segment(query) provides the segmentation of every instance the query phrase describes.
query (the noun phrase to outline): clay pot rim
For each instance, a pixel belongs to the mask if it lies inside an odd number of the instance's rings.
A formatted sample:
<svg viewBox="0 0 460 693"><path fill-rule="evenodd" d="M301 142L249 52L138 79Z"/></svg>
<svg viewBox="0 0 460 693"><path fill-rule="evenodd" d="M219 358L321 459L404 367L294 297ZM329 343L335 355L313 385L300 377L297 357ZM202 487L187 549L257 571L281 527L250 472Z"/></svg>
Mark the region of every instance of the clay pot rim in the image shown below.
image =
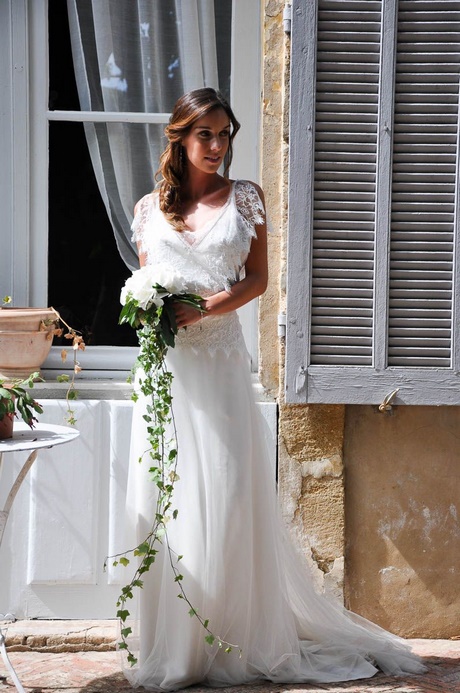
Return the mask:
<svg viewBox="0 0 460 693"><path fill-rule="evenodd" d="M48 307L44 307L40 308L36 307L23 307L11 306L5 305L7 306L0 306L0 311L4 311L9 312L19 311L22 313L26 312L35 313L39 312L41 313L45 312L46 313L51 313L57 316L57 312L54 308Z"/></svg>
<svg viewBox="0 0 460 693"><path fill-rule="evenodd" d="M26 335L30 336L31 335L45 334L54 327L50 324L49 329L35 330L36 331L28 330L0 330L0 336L7 335Z"/></svg>

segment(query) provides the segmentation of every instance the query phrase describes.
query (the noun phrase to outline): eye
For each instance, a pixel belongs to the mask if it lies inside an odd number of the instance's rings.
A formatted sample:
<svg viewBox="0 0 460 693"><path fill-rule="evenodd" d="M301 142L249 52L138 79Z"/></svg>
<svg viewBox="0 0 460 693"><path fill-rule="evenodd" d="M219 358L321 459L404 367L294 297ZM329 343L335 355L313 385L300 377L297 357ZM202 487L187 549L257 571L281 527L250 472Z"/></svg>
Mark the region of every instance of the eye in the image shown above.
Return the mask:
<svg viewBox="0 0 460 693"><path fill-rule="evenodd" d="M211 135L210 131L206 130L203 130L198 133L199 137L206 139L210 137Z"/></svg>
<svg viewBox="0 0 460 693"><path fill-rule="evenodd" d="M229 130L225 130L220 133L221 138L222 137L228 137L230 136L230 132Z"/></svg>

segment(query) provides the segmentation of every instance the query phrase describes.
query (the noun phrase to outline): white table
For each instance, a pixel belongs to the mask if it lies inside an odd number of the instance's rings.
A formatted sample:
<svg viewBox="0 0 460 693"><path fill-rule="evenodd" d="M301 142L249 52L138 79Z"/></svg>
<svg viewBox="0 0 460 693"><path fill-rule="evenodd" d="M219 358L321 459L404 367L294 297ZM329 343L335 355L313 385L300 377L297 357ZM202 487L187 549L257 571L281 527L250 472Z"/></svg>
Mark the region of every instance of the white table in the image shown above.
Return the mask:
<svg viewBox="0 0 460 693"><path fill-rule="evenodd" d="M37 456L40 448L49 448L70 442L79 436L79 431L71 427L46 424L38 424L34 429L30 429L25 423L15 423L13 437L6 440L0 441L0 478L4 459L4 453L28 451L28 456L9 491L4 508L0 512L0 548L8 518L14 500L20 487ZM0 652L6 666L9 671L16 689L21 693L25 692L7 655L5 644L5 633L0 627ZM13 615L5 614L0 620L13 620Z"/></svg>

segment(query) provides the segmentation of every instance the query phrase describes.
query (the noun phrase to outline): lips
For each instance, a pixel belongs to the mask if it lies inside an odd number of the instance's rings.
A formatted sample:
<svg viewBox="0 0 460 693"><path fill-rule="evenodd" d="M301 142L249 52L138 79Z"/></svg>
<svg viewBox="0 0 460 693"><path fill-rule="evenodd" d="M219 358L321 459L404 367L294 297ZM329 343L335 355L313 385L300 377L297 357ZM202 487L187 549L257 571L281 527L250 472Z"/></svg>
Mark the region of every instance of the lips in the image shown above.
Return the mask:
<svg viewBox="0 0 460 693"><path fill-rule="evenodd" d="M219 163L221 159L221 157L205 157L206 160L212 163Z"/></svg>

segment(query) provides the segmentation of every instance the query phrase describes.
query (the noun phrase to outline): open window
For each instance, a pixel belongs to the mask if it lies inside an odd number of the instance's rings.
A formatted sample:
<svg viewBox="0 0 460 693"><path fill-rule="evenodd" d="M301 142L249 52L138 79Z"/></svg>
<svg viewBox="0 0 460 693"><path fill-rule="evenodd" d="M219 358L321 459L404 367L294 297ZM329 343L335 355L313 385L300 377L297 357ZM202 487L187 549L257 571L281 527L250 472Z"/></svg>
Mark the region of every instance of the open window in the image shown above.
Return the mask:
<svg viewBox="0 0 460 693"><path fill-rule="evenodd" d="M85 80L74 42L73 51L70 31L75 31L75 12L101 13L115 3L50 0L7 0L0 9L0 51L10 69L3 76L1 138L5 145L5 185L0 195L5 217L3 251L0 255L0 282L2 295L12 294L16 305L53 305L75 328L84 330L89 347L85 353L84 376L113 376L130 369L137 351L133 332L117 325L119 291L130 271L119 255L129 256L129 224L134 202L151 189L156 165L145 165L146 158L153 162L163 145L163 129L174 101L182 92L184 82L177 77L181 60L186 72L191 45L178 45L177 22L182 23L182 39L191 41L196 32L213 34L217 65L218 87L227 93L244 127L236 145L232 175L258 179L258 140L260 101L260 27L259 6L242 8L240 3L221 0L197 0L186 5L172 1L120 3L130 16L121 17L121 28L132 24L131 40L141 44L141 72L162 108L152 109L152 103L127 107L123 89L140 66L129 64L129 52L136 48L128 42L121 57L109 53L97 57L106 67L99 93L112 94L111 110L94 95L91 104L83 103L76 84ZM96 163L95 151L118 140L122 146L130 148L125 179L138 188L130 197L122 184L118 198L107 199L102 178L121 174L119 162ZM255 365L257 361L257 310L251 305L242 316ZM60 346L54 346L46 367L61 369ZM150 7L152 21L161 22L161 30L141 17L142 7ZM235 84L232 75L242 73L244 62L245 85ZM122 212L129 221L123 235L118 233ZM198 27L190 23L194 7L200 22Z"/></svg>

